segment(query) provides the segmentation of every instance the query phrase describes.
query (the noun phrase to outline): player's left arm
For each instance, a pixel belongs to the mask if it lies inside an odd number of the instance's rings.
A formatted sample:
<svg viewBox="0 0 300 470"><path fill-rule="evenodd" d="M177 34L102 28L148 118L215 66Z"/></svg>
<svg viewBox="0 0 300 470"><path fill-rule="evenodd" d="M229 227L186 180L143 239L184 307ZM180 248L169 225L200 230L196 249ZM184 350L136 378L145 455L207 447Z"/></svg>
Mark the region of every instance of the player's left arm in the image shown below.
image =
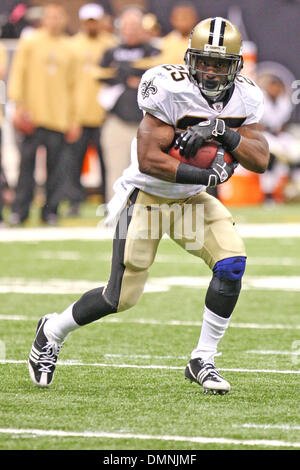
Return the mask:
<svg viewBox="0 0 300 470"><path fill-rule="evenodd" d="M269 160L269 151L268 144L257 123L248 124L240 127L237 132L229 128L226 124L224 120L220 118L215 118L217 119L204 121L189 128L176 139L175 148L179 148L180 154L188 158L193 157L206 140L214 139L221 143L225 150L232 154L237 161L245 168L257 173L262 173L266 170Z"/></svg>
<svg viewBox="0 0 300 470"><path fill-rule="evenodd" d="M244 168L257 173L263 173L267 168L269 161L269 147L267 141L261 131L261 127L256 123L239 127L238 133L241 137L239 144L231 153L235 158Z"/></svg>

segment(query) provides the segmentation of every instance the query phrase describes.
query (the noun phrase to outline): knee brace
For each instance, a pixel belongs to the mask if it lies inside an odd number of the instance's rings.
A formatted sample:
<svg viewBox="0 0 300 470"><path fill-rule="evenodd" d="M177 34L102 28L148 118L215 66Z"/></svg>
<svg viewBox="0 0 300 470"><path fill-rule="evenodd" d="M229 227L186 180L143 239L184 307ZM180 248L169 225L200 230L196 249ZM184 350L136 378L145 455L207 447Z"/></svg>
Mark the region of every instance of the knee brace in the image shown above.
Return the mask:
<svg viewBox="0 0 300 470"><path fill-rule="evenodd" d="M213 278L211 282L213 289L218 292L224 295L230 296L239 294L241 287L241 279L244 273L246 265L246 257L233 257L221 260L214 265L213 272Z"/></svg>
<svg viewBox="0 0 300 470"><path fill-rule="evenodd" d="M213 272L219 279L224 280L236 281L241 280L245 270L246 264L246 257L242 256L240 257L233 257L224 259L217 262L213 268Z"/></svg>
<svg viewBox="0 0 300 470"><path fill-rule="evenodd" d="M246 264L246 257L233 257L221 260L214 265L213 272L213 276L208 289L205 302L208 308L215 313L223 317L229 317L233 310L238 299L241 288L241 279L244 273Z"/></svg>

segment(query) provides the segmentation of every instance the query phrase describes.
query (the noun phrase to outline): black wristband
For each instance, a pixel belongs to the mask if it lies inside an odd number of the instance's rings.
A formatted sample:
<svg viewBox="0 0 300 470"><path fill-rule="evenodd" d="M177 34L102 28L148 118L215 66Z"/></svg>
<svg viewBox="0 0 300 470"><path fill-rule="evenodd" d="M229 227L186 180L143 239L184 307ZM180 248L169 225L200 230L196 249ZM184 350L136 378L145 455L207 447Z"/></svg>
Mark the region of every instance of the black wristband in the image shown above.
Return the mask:
<svg viewBox="0 0 300 470"><path fill-rule="evenodd" d="M200 169L191 165L184 163L180 162L176 174L176 182L184 184L207 185L209 180L209 176L212 174L212 170L206 169Z"/></svg>
<svg viewBox="0 0 300 470"><path fill-rule="evenodd" d="M229 152L235 151L234 150L239 146L241 139L241 135L237 132L232 130L228 127L226 125L226 129L223 135L219 135L215 138L222 144L223 148Z"/></svg>

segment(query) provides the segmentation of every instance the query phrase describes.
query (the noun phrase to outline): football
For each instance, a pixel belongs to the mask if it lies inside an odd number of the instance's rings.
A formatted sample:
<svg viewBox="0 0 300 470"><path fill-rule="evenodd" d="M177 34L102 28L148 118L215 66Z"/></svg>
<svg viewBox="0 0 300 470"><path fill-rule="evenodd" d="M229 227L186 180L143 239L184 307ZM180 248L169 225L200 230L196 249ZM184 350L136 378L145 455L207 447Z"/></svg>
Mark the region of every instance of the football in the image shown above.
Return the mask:
<svg viewBox="0 0 300 470"><path fill-rule="evenodd" d="M213 161L216 156L217 151L220 146L221 145L214 142L207 142L199 148L195 156L188 159L180 155L179 150L174 148L174 145L167 153L181 162L203 169L206 169L210 167ZM232 163L234 160L230 153L226 152L224 156L227 164Z"/></svg>

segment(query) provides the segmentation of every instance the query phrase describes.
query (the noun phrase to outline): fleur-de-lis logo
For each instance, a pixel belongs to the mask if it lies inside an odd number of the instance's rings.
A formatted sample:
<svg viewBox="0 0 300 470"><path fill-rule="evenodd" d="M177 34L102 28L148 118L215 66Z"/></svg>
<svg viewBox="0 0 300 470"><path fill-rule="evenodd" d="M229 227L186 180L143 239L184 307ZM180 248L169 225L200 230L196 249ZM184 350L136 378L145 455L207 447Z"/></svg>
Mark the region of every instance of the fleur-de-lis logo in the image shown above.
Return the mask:
<svg viewBox="0 0 300 470"><path fill-rule="evenodd" d="M154 78L152 78L152 79L148 81L144 81L141 86L141 94L143 98L144 99L149 97L150 95L150 93L155 94L156 94L158 90L156 86L153 84Z"/></svg>

